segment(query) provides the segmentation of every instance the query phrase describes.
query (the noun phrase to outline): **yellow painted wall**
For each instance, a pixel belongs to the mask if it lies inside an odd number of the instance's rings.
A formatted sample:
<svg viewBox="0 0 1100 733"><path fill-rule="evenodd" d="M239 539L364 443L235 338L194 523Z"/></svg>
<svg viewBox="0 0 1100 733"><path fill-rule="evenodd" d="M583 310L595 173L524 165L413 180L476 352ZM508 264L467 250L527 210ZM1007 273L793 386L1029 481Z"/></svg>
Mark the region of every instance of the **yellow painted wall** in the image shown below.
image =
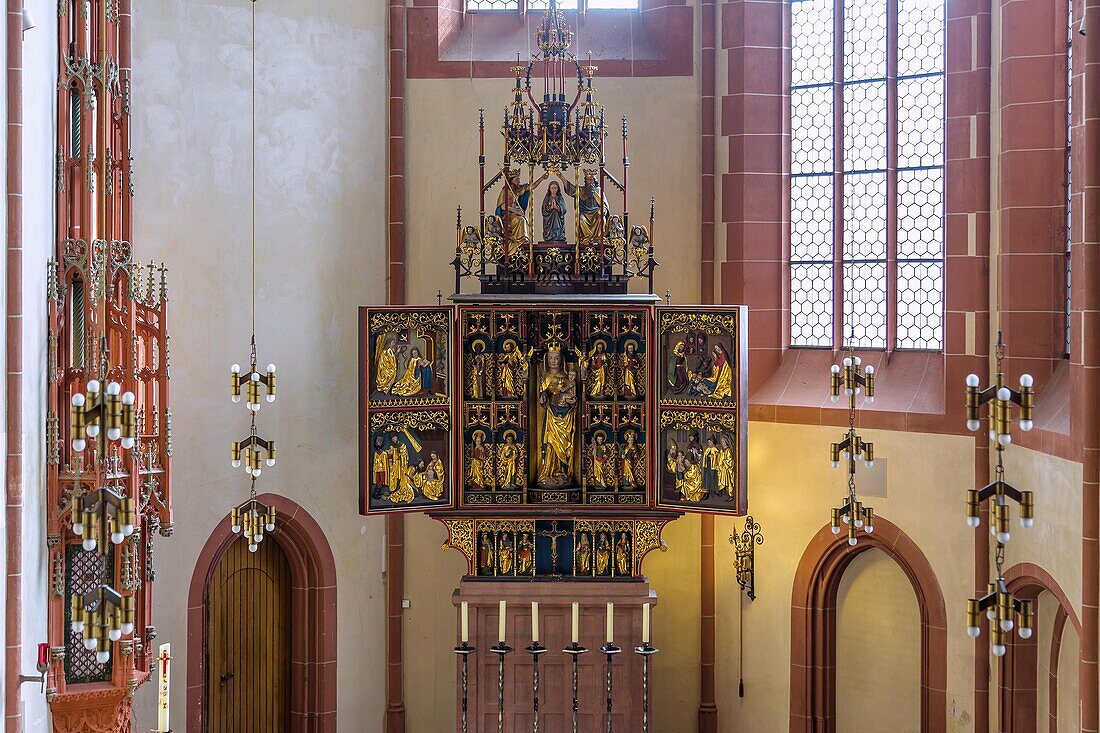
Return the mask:
<svg viewBox="0 0 1100 733"><path fill-rule="evenodd" d="M1075 733L1080 730L1079 673L1078 655L1079 651L1079 639L1075 626L1067 623L1065 628L1059 657L1058 674L1058 733Z"/></svg>
<svg viewBox="0 0 1100 733"><path fill-rule="evenodd" d="M837 601L836 649L837 654L836 685L837 730L847 733L916 733L920 728L920 615L912 585L899 566L881 550L871 550L857 556L846 570L841 580Z"/></svg>

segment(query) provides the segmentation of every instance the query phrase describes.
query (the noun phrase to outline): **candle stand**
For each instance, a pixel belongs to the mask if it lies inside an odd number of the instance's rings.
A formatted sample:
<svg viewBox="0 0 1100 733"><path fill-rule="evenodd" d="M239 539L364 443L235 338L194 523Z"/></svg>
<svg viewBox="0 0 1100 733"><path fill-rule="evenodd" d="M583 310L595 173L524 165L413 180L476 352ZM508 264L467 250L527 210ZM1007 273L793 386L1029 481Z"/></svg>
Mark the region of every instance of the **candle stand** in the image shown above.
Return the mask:
<svg viewBox="0 0 1100 733"><path fill-rule="evenodd" d="M607 733L611 733L613 728L613 720L612 716L613 708L613 660L615 655L619 654L622 650L609 641L602 646L599 651L606 655L606 729Z"/></svg>
<svg viewBox="0 0 1100 733"><path fill-rule="evenodd" d="M505 642L501 641L496 645L490 648L491 652L498 655L498 720L497 727L498 733L504 733L504 680L505 658L507 654L513 651L512 647L507 646Z"/></svg>
<svg viewBox="0 0 1100 733"><path fill-rule="evenodd" d="M470 655L477 650L464 641L461 645L454 648L454 652L461 657L461 690L462 694L461 705L461 733L468 733L468 660Z"/></svg>
<svg viewBox="0 0 1100 733"><path fill-rule="evenodd" d="M578 710L579 706L578 695L579 667L578 669L580 655L588 652L588 649L580 645L575 641L569 646L562 651L572 656L572 731L575 733L579 730L578 725Z"/></svg>
<svg viewBox="0 0 1100 733"><path fill-rule="evenodd" d="M643 664L642 675L642 690L643 694L642 703L642 733L649 733L649 677L650 657L660 650L655 648L648 642L644 642L640 645L634 648L634 652L642 657Z"/></svg>
<svg viewBox="0 0 1100 733"><path fill-rule="evenodd" d="M531 645L523 650L531 655L533 664L532 680L533 698L533 733L538 733L539 729L539 657L549 650L534 640Z"/></svg>

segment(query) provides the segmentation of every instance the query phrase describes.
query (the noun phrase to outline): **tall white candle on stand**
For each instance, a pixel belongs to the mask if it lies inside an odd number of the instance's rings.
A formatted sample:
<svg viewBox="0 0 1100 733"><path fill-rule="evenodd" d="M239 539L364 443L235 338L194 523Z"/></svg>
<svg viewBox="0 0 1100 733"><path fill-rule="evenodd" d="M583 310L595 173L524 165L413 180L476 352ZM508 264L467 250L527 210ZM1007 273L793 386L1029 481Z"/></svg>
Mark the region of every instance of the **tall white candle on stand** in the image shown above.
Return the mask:
<svg viewBox="0 0 1100 733"><path fill-rule="evenodd" d="M468 601L461 601L461 642L468 643L469 639L469 629L468 606Z"/></svg>
<svg viewBox="0 0 1100 733"><path fill-rule="evenodd" d="M532 600L531 605L532 642L536 644L539 640L539 625L538 606L538 602Z"/></svg>
<svg viewBox="0 0 1100 733"><path fill-rule="evenodd" d="M499 603L498 635L500 643L503 645L505 640L506 624L506 601L502 600Z"/></svg>
<svg viewBox="0 0 1100 733"><path fill-rule="evenodd" d="M571 639L574 644L579 643L579 602L572 602L571 629Z"/></svg>
<svg viewBox="0 0 1100 733"><path fill-rule="evenodd" d="M170 664L171 660L170 643L160 645L158 660L158 723L157 732L170 732Z"/></svg>
<svg viewBox="0 0 1100 733"><path fill-rule="evenodd" d="M606 640L608 644L612 644L614 636L614 604L608 601L607 606L606 629Z"/></svg>
<svg viewBox="0 0 1100 733"><path fill-rule="evenodd" d="M642 643L647 645L650 641L650 616L651 608L649 603L644 603L642 609Z"/></svg>

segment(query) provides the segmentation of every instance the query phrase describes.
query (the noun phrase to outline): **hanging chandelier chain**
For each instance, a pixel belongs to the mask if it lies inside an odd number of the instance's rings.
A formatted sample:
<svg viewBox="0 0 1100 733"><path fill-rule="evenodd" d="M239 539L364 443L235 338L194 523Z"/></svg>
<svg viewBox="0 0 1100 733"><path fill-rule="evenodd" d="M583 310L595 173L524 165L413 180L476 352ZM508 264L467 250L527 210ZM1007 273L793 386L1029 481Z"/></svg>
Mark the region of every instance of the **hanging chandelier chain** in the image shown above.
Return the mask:
<svg viewBox="0 0 1100 733"><path fill-rule="evenodd" d="M256 151L256 14L257 0L252 0L251 11L251 130L251 175L252 179L251 192L251 323L253 346L253 364L255 364L256 302L256 182L257 178L256 169L257 156Z"/></svg>

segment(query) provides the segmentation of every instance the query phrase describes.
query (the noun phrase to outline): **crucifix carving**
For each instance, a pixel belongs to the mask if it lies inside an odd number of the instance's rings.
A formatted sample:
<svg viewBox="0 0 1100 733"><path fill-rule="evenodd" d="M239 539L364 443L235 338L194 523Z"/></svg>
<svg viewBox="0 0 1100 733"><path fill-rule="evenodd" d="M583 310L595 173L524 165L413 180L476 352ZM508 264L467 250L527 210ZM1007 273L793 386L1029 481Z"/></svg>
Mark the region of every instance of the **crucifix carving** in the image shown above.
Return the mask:
<svg viewBox="0 0 1100 733"><path fill-rule="evenodd" d="M567 531L558 529L558 523L556 520L552 522L551 529L538 532L538 536L549 537L551 540L551 574L559 574L558 567L558 539L565 536L570 535Z"/></svg>

